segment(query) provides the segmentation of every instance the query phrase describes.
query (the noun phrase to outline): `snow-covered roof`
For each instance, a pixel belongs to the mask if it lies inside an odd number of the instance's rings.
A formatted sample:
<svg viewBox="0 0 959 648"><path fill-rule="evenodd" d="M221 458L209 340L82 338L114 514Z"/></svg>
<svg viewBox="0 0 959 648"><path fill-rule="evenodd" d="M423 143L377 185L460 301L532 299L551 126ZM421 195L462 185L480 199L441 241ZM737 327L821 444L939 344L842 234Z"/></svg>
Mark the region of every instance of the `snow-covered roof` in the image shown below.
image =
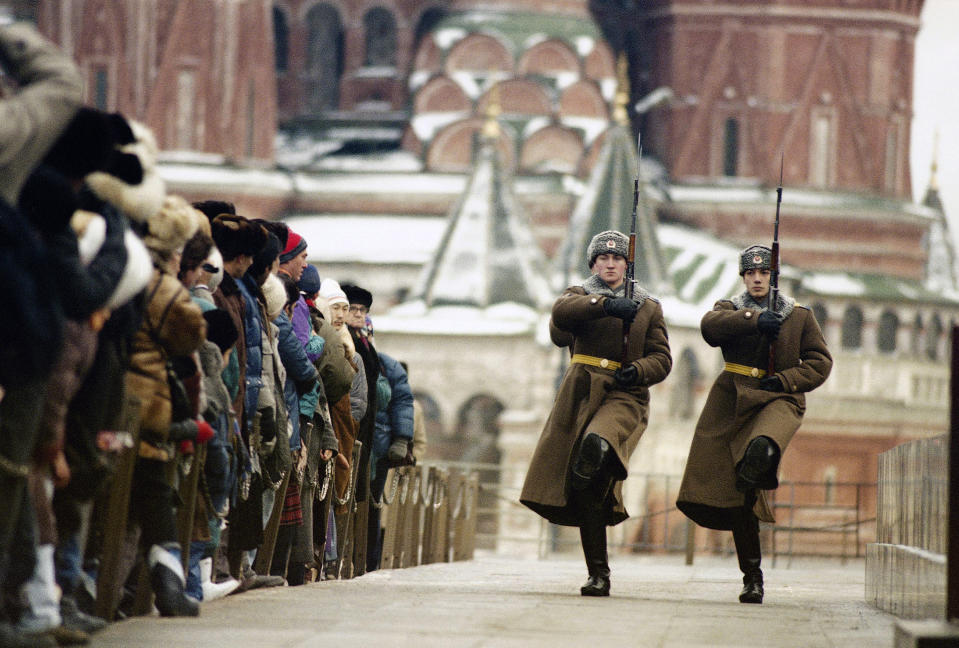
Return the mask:
<svg viewBox="0 0 959 648"><path fill-rule="evenodd" d="M807 211L813 216L818 210L828 214L843 209L843 218L854 218L858 215L865 219L874 218L877 213L888 213L899 219L907 218L926 222L936 220L936 211L926 206L906 201L866 194L825 190L820 191L800 188L789 188L784 195L783 202L791 208ZM687 184L670 184L668 191L669 199L674 203L692 204L699 203L709 207L753 204L767 206L776 202L776 188L738 182L721 183Z"/></svg>
<svg viewBox="0 0 959 648"><path fill-rule="evenodd" d="M428 335L512 336L533 334L544 316L543 312L522 304L504 302L483 308L474 306L440 306L428 307L423 300L414 300L396 306L385 314L377 316L375 320L376 332L383 332Z"/></svg>
<svg viewBox="0 0 959 648"><path fill-rule="evenodd" d="M284 218L286 224L306 240L308 257L311 262L334 263L388 264L400 264L421 265L427 263L435 252L446 225L445 217L398 215L325 214L321 215L303 215Z"/></svg>

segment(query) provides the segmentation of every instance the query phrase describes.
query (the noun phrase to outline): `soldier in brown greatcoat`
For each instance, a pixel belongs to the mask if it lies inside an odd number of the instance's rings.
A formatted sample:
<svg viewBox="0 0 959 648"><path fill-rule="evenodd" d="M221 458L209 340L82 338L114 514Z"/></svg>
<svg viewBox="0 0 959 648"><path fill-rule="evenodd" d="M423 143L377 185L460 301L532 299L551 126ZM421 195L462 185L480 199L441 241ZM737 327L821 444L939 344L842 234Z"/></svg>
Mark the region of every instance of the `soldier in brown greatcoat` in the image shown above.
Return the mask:
<svg viewBox="0 0 959 648"><path fill-rule="evenodd" d="M755 245L740 253L740 270L747 291L731 299L719 301L702 319L701 332L707 343L722 350L725 368L713 385L697 424L677 502L678 508L699 525L709 528L732 531L744 585L739 600L744 603L761 603L764 596L758 521L775 521L762 491L778 488L778 466L783 452L799 427L805 410L805 394L825 382L833 362L813 313L780 292L774 309L769 309L771 249ZM775 374L766 376L770 344L773 348Z"/></svg>
<svg viewBox="0 0 959 648"><path fill-rule="evenodd" d="M605 526L618 524L628 517L622 499L622 482L626 477L631 454L648 424L649 386L665 379L672 365L662 307L642 287L635 283L633 299L625 298L625 276L628 238L618 231L605 231L593 237L587 251L588 266L593 273L582 285L569 287L553 305L550 332L555 345L570 348L571 361L532 459L520 498L522 503L553 523L579 527L589 578L581 590L583 596L609 596L610 585ZM628 362L621 367L625 322L629 322Z"/></svg>

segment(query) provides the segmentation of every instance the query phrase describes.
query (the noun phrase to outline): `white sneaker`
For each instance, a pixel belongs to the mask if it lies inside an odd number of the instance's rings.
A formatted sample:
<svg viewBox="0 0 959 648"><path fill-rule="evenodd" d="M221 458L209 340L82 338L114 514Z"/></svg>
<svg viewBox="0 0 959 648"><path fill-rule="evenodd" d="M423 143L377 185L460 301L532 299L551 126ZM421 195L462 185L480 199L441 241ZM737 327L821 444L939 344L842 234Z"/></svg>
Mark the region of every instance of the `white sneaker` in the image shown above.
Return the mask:
<svg viewBox="0 0 959 648"><path fill-rule="evenodd" d="M212 583L212 575L213 563L212 558L204 558L199 561L201 576L201 583L203 595L203 601L205 602L225 597L236 589L240 584L238 581L232 578L220 583Z"/></svg>

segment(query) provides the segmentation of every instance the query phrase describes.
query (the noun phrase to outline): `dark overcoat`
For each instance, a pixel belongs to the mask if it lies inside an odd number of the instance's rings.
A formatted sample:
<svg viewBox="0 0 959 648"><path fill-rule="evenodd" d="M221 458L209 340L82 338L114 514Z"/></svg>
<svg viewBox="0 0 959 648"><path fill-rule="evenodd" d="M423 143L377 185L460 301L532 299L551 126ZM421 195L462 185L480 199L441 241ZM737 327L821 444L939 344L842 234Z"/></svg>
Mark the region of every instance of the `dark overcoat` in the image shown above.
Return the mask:
<svg viewBox="0 0 959 648"><path fill-rule="evenodd" d="M656 299L645 297L629 329L628 361L638 369L639 384L625 389L616 386L613 368L571 362L565 374L552 410L534 452L520 497L521 502L551 522L563 525L578 526L580 514L568 501L568 483L569 466L585 433L597 433L608 441L617 457L612 469L616 482L605 508L607 525L616 525L628 517L622 498L622 486L630 456L647 426L649 407L649 386L662 381L668 375L672 363L662 308ZM552 340L557 346L569 347L571 353L620 362L623 340L623 321L605 314L603 306L604 296L587 293L582 286L574 286L567 289L553 306L550 327Z"/></svg>
<svg viewBox="0 0 959 648"><path fill-rule="evenodd" d="M821 385L831 372L832 360L819 326L810 310L795 304L784 321L774 345L775 370L784 387L783 393L759 389L760 377L723 371L714 382L696 427L677 501L678 508L700 525L716 529L731 529L734 511L744 506L744 494L735 490L735 466L741 460L750 441L761 435L773 438L783 454L800 425L805 411L805 393ZM768 367L768 339L757 330L757 320L761 311L748 307L738 307L733 301L721 300L701 320L701 330L705 341L712 346L721 348L725 362L760 369ZM754 511L761 521L774 522L774 517L763 492L759 489ZM773 475L759 487L769 490L778 487L778 479Z"/></svg>

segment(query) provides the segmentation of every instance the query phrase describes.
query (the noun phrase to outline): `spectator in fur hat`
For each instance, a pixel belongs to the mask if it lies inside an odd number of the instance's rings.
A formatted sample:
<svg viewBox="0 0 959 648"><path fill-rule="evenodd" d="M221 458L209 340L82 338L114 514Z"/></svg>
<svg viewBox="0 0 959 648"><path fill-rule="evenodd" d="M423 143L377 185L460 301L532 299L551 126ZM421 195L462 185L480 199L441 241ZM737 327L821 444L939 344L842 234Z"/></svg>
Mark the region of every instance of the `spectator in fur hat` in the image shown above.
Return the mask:
<svg viewBox="0 0 959 648"><path fill-rule="evenodd" d="M213 295L215 305L230 313L239 334L234 355L238 363L237 374L237 392L234 397L233 406L242 431L247 432L245 409L245 384L247 356L246 345L246 330L244 324L246 301L239 287L239 282L253 261L253 257L267 244L267 231L259 225L242 216L225 213L214 218L211 224L212 237L223 259L223 276L220 285Z"/></svg>
<svg viewBox="0 0 959 648"><path fill-rule="evenodd" d="M169 196L148 220L145 241L157 265L147 289L142 324L133 339L129 370L126 375L127 388L140 399L140 442L131 491L131 512L141 529L141 541L147 550L150 579L159 612L165 616L195 616L200 612L197 603L185 594L186 579L181 564L174 510L176 497L166 478L166 463L174 458L172 441L190 438L202 443L213 437L213 430L205 420L192 418L189 412L174 412L166 363L179 357L189 356L199 349L205 339L206 323L199 307L193 303L187 290L174 276L179 264L179 251L196 230L198 213L182 198Z"/></svg>
<svg viewBox="0 0 959 648"><path fill-rule="evenodd" d="M212 225L212 221L219 215L236 215L236 210L235 205L231 202L219 200L206 200L193 203L193 207L199 210L205 215Z"/></svg>
<svg viewBox="0 0 959 648"><path fill-rule="evenodd" d="M381 372L381 367L373 339L366 321L372 305L372 295L368 290L353 284L344 284L343 289L350 304L347 322L349 333L354 343L355 348L362 360L367 381L367 392L375 395L377 379ZM366 413L359 422L358 439L363 443L360 470L357 479L357 499L361 502L366 500L369 492L370 476L369 470L377 409L376 398L370 398Z"/></svg>

